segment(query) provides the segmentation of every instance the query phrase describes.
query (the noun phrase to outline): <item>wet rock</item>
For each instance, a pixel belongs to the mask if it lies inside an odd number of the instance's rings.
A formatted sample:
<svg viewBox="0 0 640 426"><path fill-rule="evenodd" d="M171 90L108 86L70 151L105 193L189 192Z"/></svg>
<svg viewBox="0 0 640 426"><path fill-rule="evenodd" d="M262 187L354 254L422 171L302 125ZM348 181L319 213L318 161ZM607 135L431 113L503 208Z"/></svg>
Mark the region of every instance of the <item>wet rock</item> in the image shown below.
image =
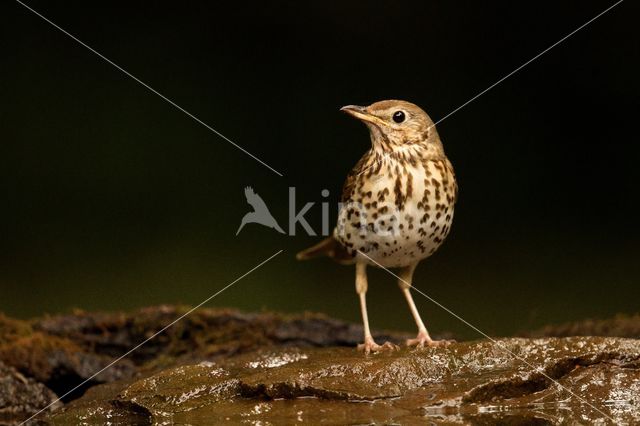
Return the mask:
<svg viewBox="0 0 640 426"><path fill-rule="evenodd" d="M0 424L16 424L27 419L32 415L43 409L49 411L58 408L63 404L56 402L56 396L54 392L32 379L27 378L15 369L0 362Z"/></svg>
<svg viewBox="0 0 640 426"><path fill-rule="evenodd" d="M190 313L165 331L160 331L187 313L191 308L171 306L157 306L126 313L76 312L72 314L52 316L26 321L9 318L0 313L0 361L15 368L26 377L36 380L55 392L65 402L72 401L97 384L106 383L138 377L175 365L230 357L262 348L289 347L355 346L361 337L363 327L317 314L291 315L287 316L275 313L247 313L226 309L199 309ZM408 336L402 333L375 333L378 339L400 342ZM104 413L120 412L120 407L101 407ZM139 346L153 335L154 338ZM138 346L130 355L130 349Z"/></svg>
<svg viewBox="0 0 640 426"><path fill-rule="evenodd" d="M357 423L467 423L480 424L640 423L640 341L617 338L574 337L568 338L522 338L458 343L445 348L410 349L366 356L354 349L362 334L362 327L315 314L287 315L266 312L246 313L224 309L199 309L180 319L190 308L162 306L141 309L131 313L78 313L22 321L0 316L0 361L12 371L9 382L0 382L0 398L10 394L18 383L29 383L23 394L34 402L7 399L5 413L30 413L37 407L55 400L51 390L61 396L79 384L90 380L64 399L65 405L37 421L63 425L88 424L209 424L222 422L283 424L297 422L334 424ZM615 334L636 336L636 317L619 317L609 320L546 328L536 333L559 334ZM400 343L409 336L401 333L376 333L376 339ZM152 339L131 354L126 353L153 335ZM128 355L94 377L96 373L124 355ZM179 319L174 326L160 333L165 326Z"/></svg>
<svg viewBox="0 0 640 426"><path fill-rule="evenodd" d="M229 309L206 309L202 308L191 313L132 353L129 359L138 366L150 363L152 367L163 366L163 362L174 363L177 359L194 362L203 359L226 357L255 350L259 348L279 346L314 347L341 346L355 346L362 338L362 326L330 318L321 314L284 315L270 312L246 313ZM77 312L72 315L62 315L36 320L33 324L34 330L67 339L87 351L113 357L121 356L130 349L158 332L188 312L190 307L158 306L141 309L130 313L95 313ZM409 336L404 333L392 333L374 332L376 338L400 343Z"/></svg>
<svg viewBox="0 0 640 426"><path fill-rule="evenodd" d="M363 327L317 314L285 315L273 313L247 313L226 309L200 309L193 312L144 344L128 356L95 377L93 375L189 311L188 307L159 306L145 308L129 313L78 312L68 315L51 316L29 321L21 321L0 315L0 359L26 375L43 383L61 395L90 378L90 381L66 397L65 402L78 397L88 388L96 384L129 378L140 372L151 371L180 363L232 356L261 348L279 346L317 347L326 346L354 346L361 338ZM376 333L377 339L401 342L408 336L402 333Z"/></svg>
<svg viewBox="0 0 640 426"><path fill-rule="evenodd" d="M555 325L548 325L538 330L520 333L520 335L528 337L557 337L580 336L603 336L633 338L640 339L640 314L630 315L619 314L613 318L605 319L589 319L561 324Z"/></svg>
<svg viewBox="0 0 640 426"><path fill-rule="evenodd" d="M65 425L94 425L98 426L105 425L152 425L152 414L139 404L115 399L114 397L122 388L123 382L104 384L90 388L80 399L56 411L54 418L45 418L46 424Z"/></svg>
<svg viewBox="0 0 640 426"><path fill-rule="evenodd" d="M124 360L93 377L95 373L103 369L111 363L112 358L85 350L68 339L52 336L39 332L34 332L28 335L19 337L10 341L0 343L0 359L18 370L23 374L42 383L64 398L64 402L81 395L89 387L96 384L130 377L135 373L135 369L130 360ZM67 395L67 391L77 388ZM82 383L89 379L88 383Z"/></svg>
<svg viewBox="0 0 640 426"><path fill-rule="evenodd" d="M288 423L295 422L336 424L353 423L405 423L431 421L435 423L477 423L558 424L570 422L640 423L640 341L627 339L577 337L540 339L509 339L460 343L440 348L409 349L366 356L354 349L340 348L273 348L213 361L170 368L141 379L107 385L98 398L89 393L49 419L55 424L71 424L75 418L95 419L90 407L119 407L121 415L136 413L143 421L188 424L210 424L224 421L241 422Z"/></svg>

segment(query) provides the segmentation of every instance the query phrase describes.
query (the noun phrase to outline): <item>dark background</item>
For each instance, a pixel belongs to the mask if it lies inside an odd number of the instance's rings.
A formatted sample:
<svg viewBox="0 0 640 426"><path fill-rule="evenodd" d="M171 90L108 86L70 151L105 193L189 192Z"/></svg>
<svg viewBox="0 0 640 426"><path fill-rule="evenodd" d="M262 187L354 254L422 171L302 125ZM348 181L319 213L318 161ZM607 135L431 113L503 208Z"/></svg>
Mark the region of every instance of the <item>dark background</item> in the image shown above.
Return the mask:
<svg viewBox="0 0 640 426"><path fill-rule="evenodd" d="M318 240L301 232L293 238L253 224L234 236L241 217L249 210L242 189L250 184L265 200L283 227L287 220L287 187L296 186L298 202L323 201L320 191L328 188L335 203L345 175L370 144L364 126L339 113L339 106L395 98L416 102L436 121L597 14L614 1L536 2L359 1L345 2L58 2L29 0L29 5L284 174L277 176L20 5L6 0L0 7L0 177L2 204L0 211L0 312L23 317L80 309L125 309L156 303L198 303L281 248L284 253L213 300L208 306L231 306L249 310L317 311L359 322L352 270L323 260L298 264L293 254ZM459 179L460 198L452 233L440 251L417 269L415 286L489 334L507 334L549 323L638 311L639 290L638 161L639 66L638 5L628 0L437 126ZM370 273L370 315L373 326L414 330L410 315L392 277L381 271ZM417 302L432 331L448 330L473 338L475 332L419 295ZM320 229L320 208L317 203L308 217L314 228Z"/></svg>

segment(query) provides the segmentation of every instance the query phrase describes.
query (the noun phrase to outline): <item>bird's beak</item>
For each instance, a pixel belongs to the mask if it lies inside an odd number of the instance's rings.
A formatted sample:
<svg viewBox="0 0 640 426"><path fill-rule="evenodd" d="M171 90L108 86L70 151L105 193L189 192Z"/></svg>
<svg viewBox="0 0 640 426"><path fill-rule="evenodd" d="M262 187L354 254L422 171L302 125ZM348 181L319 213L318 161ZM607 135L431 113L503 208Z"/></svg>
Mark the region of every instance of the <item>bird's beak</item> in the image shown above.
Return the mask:
<svg viewBox="0 0 640 426"><path fill-rule="evenodd" d="M359 106L355 105L348 105L341 108L340 110L362 121L371 123L380 126L387 125L384 121L377 117L367 112L366 107Z"/></svg>

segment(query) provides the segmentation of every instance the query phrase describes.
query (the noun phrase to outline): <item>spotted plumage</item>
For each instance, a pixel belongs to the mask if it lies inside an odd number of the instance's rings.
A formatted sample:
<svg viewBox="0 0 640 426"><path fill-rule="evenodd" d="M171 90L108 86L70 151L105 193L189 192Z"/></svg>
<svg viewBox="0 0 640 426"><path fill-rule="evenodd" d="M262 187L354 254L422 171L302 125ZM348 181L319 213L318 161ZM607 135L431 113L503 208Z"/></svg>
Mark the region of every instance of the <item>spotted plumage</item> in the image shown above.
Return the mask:
<svg viewBox="0 0 640 426"><path fill-rule="evenodd" d="M420 144L411 148L411 158L421 158L412 164L408 161L377 155L374 150L368 152L348 176L341 199L342 204L334 237L354 260L374 264L370 257L384 267L402 267L423 259L434 253L450 232L457 192L453 169L446 157L424 158L424 150ZM368 171L379 164L383 164L378 174L369 176Z"/></svg>
<svg viewBox="0 0 640 426"><path fill-rule="evenodd" d="M409 340L407 344L432 345L440 343L431 339L416 309L409 291L414 270L419 262L433 254L443 242L450 232L458 190L453 168L446 156L438 134L431 119L422 109L408 102L392 100L375 103L367 107L348 106L341 109L364 122L369 129L372 145L348 175L343 187L338 222L332 236L315 246L298 254L298 258L303 259L325 254L342 263L356 263L356 288L360 298L365 330L365 343L360 347L367 352L387 348L391 345L376 345L369 332L365 295L367 288L366 265L390 268L399 268L400 284L419 329L417 338Z"/></svg>

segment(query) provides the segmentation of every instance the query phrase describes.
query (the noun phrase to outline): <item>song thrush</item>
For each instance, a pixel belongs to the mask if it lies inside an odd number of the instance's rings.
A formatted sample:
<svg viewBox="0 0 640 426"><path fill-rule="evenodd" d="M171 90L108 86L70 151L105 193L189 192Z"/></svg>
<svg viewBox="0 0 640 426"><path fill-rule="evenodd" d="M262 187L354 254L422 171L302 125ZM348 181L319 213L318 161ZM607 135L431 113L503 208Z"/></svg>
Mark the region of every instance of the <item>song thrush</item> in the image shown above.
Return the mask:
<svg viewBox="0 0 640 426"><path fill-rule="evenodd" d="M367 353L395 347L388 342L379 346L373 339L369 327L366 303L367 280L366 265L389 268L399 268L399 285L405 297L418 328L417 338L406 341L408 345L431 346L445 343L431 338L417 310L410 291L414 271L419 262L435 252L450 232L458 189L452 165L446 156L438 134L430 117L420 108L412 103L396 100L386 100L364 107L349 105L340 109L366 123L373 144L348 175L344 184L337 224L332 236L297 255L298 260L326 255L339 262L356 266L356 290L359 296L364 326L364 343L357 347Z"/></svg>

